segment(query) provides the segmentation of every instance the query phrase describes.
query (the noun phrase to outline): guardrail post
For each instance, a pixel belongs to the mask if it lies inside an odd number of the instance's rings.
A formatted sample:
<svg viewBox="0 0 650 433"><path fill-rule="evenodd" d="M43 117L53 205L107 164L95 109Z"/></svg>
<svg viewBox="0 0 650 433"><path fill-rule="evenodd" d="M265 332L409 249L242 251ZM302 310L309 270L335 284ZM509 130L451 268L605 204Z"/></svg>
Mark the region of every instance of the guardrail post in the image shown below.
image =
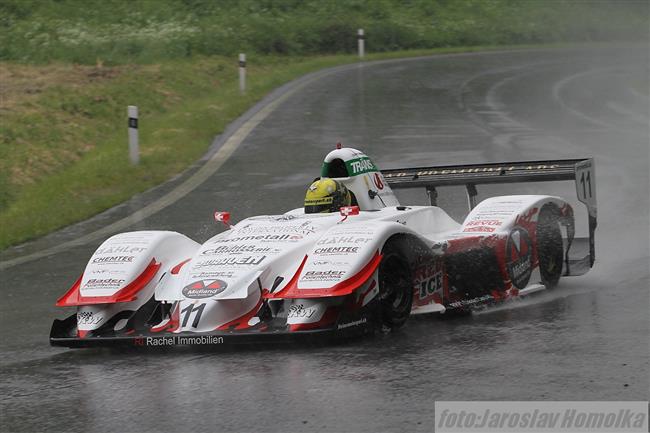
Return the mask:
<svg viewBox="0 0 650 433"><path fill-rule="evenodd" d="M139 164L139 147L138 124L138 106L128 106L128 126L129 148L129 155L131 164L135 165Z"/></svg>
<svg viewBox="0 0 650 433"><path fill-rule="evenodd" d="M357 35L358 43L358 54L360 59L363 59L365 55L365 41L364 30L362 29L358 29Z"/></svg>
<svg viewBox="0 0 650 433"><path fill-rule="evenodd" d="M246 85L246 56L244 53L240 53L239 56L239 81L240 93L245 93Z"/></svg>

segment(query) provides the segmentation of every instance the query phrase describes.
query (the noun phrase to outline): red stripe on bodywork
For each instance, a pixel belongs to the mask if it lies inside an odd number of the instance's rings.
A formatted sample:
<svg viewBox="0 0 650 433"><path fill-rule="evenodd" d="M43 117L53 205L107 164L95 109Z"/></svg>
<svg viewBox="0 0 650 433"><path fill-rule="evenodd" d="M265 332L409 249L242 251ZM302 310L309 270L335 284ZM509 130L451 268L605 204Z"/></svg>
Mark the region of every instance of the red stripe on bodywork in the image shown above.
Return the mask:
<svg viewBox="0 0 650 433"><path fill-rule="evenodd" d="M291 287L297 287L297 282L307 260L308 256L306 255L303 259L295 274L283 289L278 292L274 293L263 293L263 297L267 299L270 298L279 298L284 297L283 294L287 292Z"/></svg>
<svg viewBox="0 0 650 433"><path fill-rule="evenodd" d="M98 296L94 297L88 296L82 296L80 292L80 286L83 276L83 274L69 290L67 293L57 300L56 305L61 307L102 304L112 303L129 302L133 301L137 299L137 293L140 291L150 282L161 267L161 263L156 263L155 257L140 275L132 282L111 296Z"/></svg>
<svg viewBox="0 0 650 433"><path fill-rule="evenodd" d="M177 275L185 264L191 260L191 258L189 258L181 262L172 268L171 273L173 275Z"/></svg>
<svg viewBox="0 0 650 433"><path fill-rule="evenodd" d="M302 289L298 288L297 283L305 261L303 263L287 286L278 293L269 295L269 297L276 298L304 298L327 297L335 297L348 295L365 283L373 274L379 265L383 256L377 251L368 263L356 274L346 280L340 282L329 288Z"/></svg>

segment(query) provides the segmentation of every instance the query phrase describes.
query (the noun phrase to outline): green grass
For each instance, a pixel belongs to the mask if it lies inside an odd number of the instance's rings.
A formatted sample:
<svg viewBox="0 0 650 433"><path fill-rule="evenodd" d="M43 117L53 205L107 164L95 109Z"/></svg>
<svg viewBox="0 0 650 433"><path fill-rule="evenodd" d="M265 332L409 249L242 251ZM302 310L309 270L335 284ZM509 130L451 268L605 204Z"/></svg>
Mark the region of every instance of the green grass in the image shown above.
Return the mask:
<svg viewBox="0 0 650 433"><path fill-rule="evenodd" d="M128 0L0 0L0 59L37 63L61 61L93 65L99 58L107 64L155 63L163 59L175 59L200 55L234 55L240 52L267 54L298 55L350 53L356 49L356 29L365 28L369 51L376 52L454 46L591 41L619 39L647 39L649 6L647 0Z"/></svg>

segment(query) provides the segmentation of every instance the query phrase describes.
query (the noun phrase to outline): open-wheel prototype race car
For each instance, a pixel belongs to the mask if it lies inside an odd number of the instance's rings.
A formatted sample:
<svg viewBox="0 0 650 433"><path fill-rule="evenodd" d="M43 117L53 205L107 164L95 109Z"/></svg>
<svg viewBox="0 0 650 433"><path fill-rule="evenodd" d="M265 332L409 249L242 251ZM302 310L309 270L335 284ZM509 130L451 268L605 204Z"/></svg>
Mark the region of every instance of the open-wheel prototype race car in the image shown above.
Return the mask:
<svg viewBox="0 0 650 433"><path fill-rule="evenodd" d="M470 311L474 308L556 286L561 276L583 274L594 264L594 234L596 226L596 204L593 160L584 159L396 169L381 172L368 156L356 149L336 147L324 160L320 177L308 190L305 206L279 215L249 217L231 226L228 212L217 212L214 217L230 228L200 244L179 233L167 231L138 231L118 234L106 240L91 257L80 279L56 302L59 307L76 307L77 313L53 323L50 339L52 345L74 347L125 345L135 346L214 345L291 340L316 336L348 336L400 328L414 314ZM578 200L588 207L588 238L576 239L573 209L563 198L541 195L498 196L476 203L476 184L561 180L575 181ZM461 224L436 205L437 187L465 184L470 212ZM431 206L406 206L399 203L392 189L425 187Z"/></svg>

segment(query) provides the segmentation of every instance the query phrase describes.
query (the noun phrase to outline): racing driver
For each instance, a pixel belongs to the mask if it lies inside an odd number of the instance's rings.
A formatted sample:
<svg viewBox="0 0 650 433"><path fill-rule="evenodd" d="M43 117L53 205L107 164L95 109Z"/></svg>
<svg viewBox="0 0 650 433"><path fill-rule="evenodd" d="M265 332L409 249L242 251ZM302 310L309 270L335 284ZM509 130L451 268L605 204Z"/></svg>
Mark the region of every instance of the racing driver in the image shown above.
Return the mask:
<svg viewBox="0 0 650 433"><path fill-rule="evenodd" d="M351 206L352 200L350 191L339 181L329 178L323 178L313 182L308 189L305 197L304 208L305 214L318 213L325 213L338 212L342 206Z"/></svg>

